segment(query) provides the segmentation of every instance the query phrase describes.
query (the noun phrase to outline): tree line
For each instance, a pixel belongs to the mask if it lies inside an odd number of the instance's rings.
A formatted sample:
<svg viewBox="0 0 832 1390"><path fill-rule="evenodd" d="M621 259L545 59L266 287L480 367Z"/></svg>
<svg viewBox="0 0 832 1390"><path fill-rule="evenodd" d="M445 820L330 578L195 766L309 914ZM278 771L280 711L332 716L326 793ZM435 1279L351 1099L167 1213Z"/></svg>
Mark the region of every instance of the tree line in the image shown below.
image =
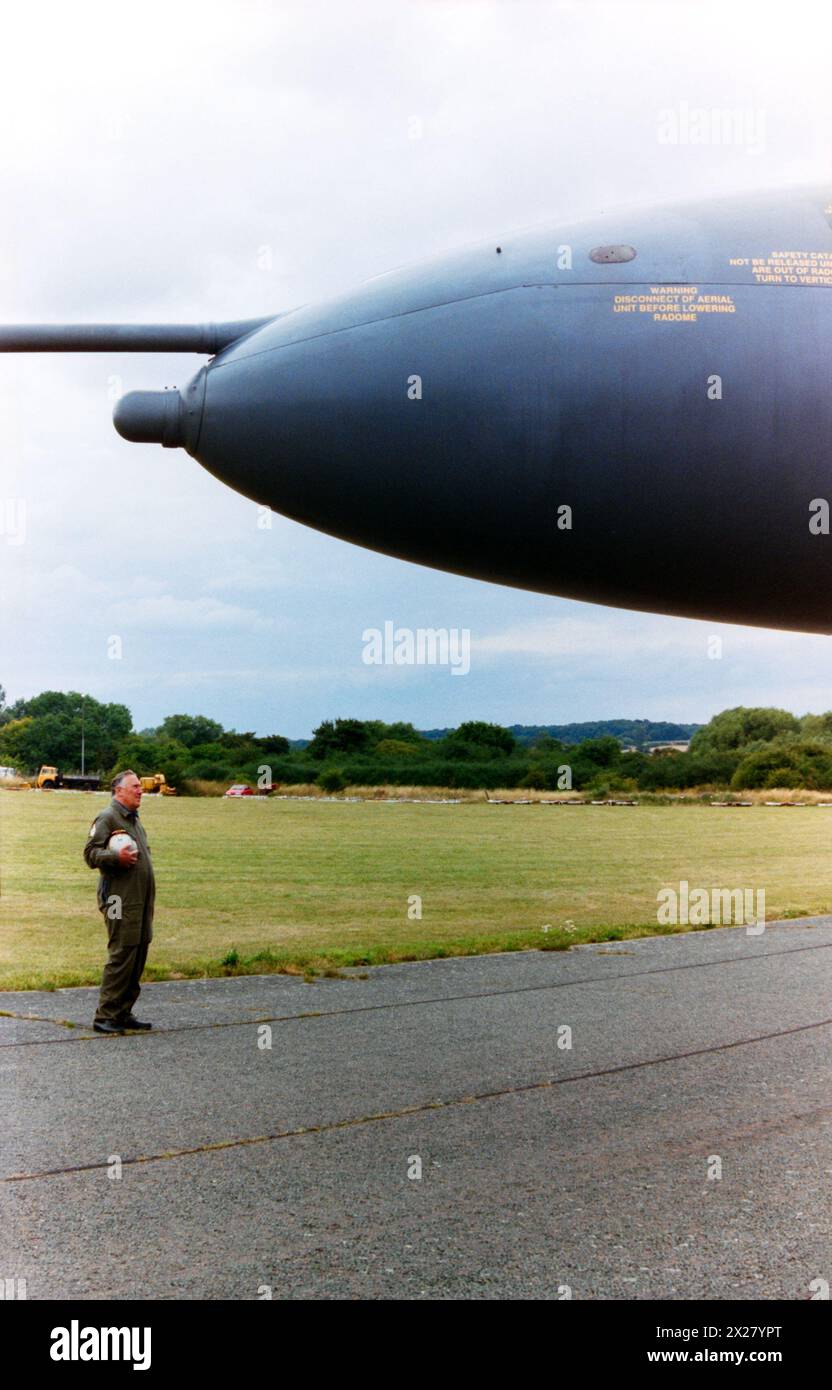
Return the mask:
<svg viewBox="0 0 832 1390"><path fill-rule="evenodd" d="M7 705L0 687L0 763L33 776L43 764L57 765L64 772L79 771L83 735L86 770L106 777L127 765L143 776L162 771L168 782L185 790L193 783L243 781L252 784L315 784L328 791L351 785L418 785L468 789L506 787L554 791L576 790L597 795L709 787L738 790L780 786L832 791L832 712L797 717L781 709L739 707L721 712L693 734L688 751L649 752L625 749L620 738L607 734L572 743L544 732L521 742L510 729L475 719L430 738L409 723L339 718L322 721L305 747L293 746L286 737L225 729L219 722L202 715L173 714L156 727L135 731L127 705L101 702L78 692L45 692Z"/></svg>

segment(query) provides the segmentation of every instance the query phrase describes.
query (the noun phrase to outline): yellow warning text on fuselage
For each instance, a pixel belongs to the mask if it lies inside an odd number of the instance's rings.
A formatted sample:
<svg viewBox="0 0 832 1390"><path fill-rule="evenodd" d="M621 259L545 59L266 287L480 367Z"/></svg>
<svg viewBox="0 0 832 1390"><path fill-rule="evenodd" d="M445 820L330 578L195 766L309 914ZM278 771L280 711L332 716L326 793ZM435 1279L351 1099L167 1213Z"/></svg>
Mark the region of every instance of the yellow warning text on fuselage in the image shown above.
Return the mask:
<svg viewBox="0 0 832 1390"><path fill-rule="evenodd" d="M732 295L716 293L700 293L699 287L686 285L664 285L650 287L639 293L614 295L613 313L648 314L652 322L697 322L700 316L707 314L732 314L737 311Z"/></svg>
<svg viewBox="0 0 832 1390"><path fill-rule="evenodd" d="M756 284L774 284L820 286L832 286L832 251L773 251L766 257L743 257L731 258L728 263L730 267L749 269Z"/></svg>

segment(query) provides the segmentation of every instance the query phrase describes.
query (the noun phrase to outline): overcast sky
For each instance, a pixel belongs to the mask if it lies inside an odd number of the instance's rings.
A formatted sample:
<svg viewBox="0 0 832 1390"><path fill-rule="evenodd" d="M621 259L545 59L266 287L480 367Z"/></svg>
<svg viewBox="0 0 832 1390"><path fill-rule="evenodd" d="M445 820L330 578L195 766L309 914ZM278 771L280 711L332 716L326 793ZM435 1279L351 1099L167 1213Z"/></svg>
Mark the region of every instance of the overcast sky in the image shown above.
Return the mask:
<svg viewBox="0 0 832 1390"><path fill-rule="evenodd" d="M557 3L334 0L113 4L21 5L4 14L1 71L0 321L200 321L263 315L329 296L399 264L535 223L573 219L611 207L829 179L831 21L825 7L801 3ZM476 717L507 723L547 723L620 716L703 721L729 704L777 704L801 712L832 707L830 639L639 615L485 585L365 552L275 516L270 530L257 529L257 509L204 472L184 451L125 444L111 427L112 398L124 389L182 384L200 364L193 356L0 357L0 416L5 534L0 536L4 612L1 680L10 698L70 687L128 704L140 729L173 712L202 712L236 728L306 737L321 719L338 715L411 720L425 729ZM472 670L462 679L445 668L366 666L361 632L385 624L470 629ZM749 145L666 145L657 138L659 112L679 104L762 113L762 139ZM713 634L723 638L722 659L707 656ZM25 534L14 533L25 502Z"/></svg>

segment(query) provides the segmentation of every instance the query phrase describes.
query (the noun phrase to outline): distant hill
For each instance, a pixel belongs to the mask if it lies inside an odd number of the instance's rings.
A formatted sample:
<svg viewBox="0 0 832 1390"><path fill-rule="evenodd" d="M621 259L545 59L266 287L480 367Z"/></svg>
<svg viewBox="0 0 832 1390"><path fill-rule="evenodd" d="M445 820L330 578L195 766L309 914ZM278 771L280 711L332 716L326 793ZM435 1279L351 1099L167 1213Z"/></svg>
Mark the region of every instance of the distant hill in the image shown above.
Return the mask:
<svg viewBox="0 0 832 1390"><path fill-rule="evenodd" d="M662 721L614 719L580 722L560 725L508 726L520 746L532 744L536 738L545 733L564 743L577 744L585 740L611 735L615 737L625 746L645 747L649 744L663 742L688 741L696 730L704 726L695 723L685 724ZM427 740L440 740L451 731L450 727L420 731ZM289 739L291 749L301 751L309 745L310 739Z"/></svg>
<svg viewBox="0 0 832 1390"><path fill-rule="evenodd" d="M507 727L521 745L528 745L544 733L565 743L574 744L608 735L615 737L624 745L642 747L652 743L689 740L702 725L695 723L686 724L663 721L612 719L606 720L579 722L560 725L533 726L515 725ZM433 740L440 739L448 733L448 728L421 731L425 738Z"/></svg>

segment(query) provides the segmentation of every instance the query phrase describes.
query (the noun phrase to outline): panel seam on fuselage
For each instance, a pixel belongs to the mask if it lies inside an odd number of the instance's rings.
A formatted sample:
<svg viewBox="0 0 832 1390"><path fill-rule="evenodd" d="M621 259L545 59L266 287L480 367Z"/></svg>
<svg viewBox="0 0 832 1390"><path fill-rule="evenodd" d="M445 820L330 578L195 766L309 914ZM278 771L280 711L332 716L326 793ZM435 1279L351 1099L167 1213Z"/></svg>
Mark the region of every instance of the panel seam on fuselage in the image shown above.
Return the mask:
<svg viewBox="0 0 832 1390"><path fill-rule="evenodd" d="M664 280L656 276L646 280L586 281L572 281L568 283L544 282L524 282L494 290L423 305L396 313L388 314L316 333L272 346L226 362L218 361L214 357L210 364L213 371L277 351L374 324L387 322L459 303L463 303L527 289L569 290L575 288L619 289L623 286L668 285L702 285L761 290L825 290L832 286L776 285L759 285L753 282L736 282L699 279L695 281L678 279ZM275 319L284 316L276 314Z"/></svg>
<svg viewBox="0 0 832 1390"><path fill-rule="evenodd" d="M255 353L247 354L245 358L235 359L241 361L248 361L254 358L274 351L342 333L377 323L387 322L459 303L468 302L529 288L557 289L561 287L552 282L529 282L503 287L498 289L424 305L397 313L380 315L379 317L361 321L316 333L310 333L308 337L294 339L290 342L278 344ZM235 363L214 361L216 369Z"/></svg>

